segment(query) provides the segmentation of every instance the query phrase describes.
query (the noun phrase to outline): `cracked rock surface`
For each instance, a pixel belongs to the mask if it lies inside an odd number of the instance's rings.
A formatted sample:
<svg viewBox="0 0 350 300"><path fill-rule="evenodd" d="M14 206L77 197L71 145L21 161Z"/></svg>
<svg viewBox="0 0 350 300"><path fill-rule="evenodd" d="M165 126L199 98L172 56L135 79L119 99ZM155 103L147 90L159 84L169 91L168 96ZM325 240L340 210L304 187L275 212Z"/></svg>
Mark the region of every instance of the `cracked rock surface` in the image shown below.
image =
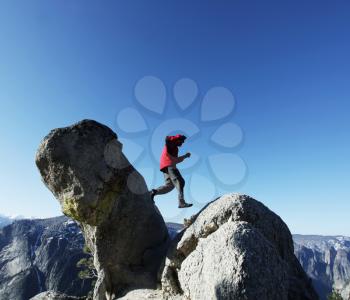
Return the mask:
<svg viewBox="0 0 350 300"><path fill-rule="evenodd" d="M282 219L261 203L246 195L232 194L227 194L210 203L197 214L191 218L191 224L186 228L174 239L166 257L162 277L163 298L168 299L181 295L185 299L241 299L280 300L319 299L310 282L293 253L293 240L288 228Z"/></svg>
<svg viewBox="0 0 350 300"><path fill-rule="evenodd" d="M94 256L94 264L99 276L94 291L94 299L103 300L121 296L125 290L135 287L140 288L156 288L157 282L157 273L161 260L165 253L169 240L167 229L163 219L157 208L152 202L144 179L129 162L122 152L122 145L118 140L117 136L109 127L92 120L83 120L71 126L52 130L42 141L36 154L36 164L40 172L43 181L59 201L63 213L79 222L87 244Z"/></svg>

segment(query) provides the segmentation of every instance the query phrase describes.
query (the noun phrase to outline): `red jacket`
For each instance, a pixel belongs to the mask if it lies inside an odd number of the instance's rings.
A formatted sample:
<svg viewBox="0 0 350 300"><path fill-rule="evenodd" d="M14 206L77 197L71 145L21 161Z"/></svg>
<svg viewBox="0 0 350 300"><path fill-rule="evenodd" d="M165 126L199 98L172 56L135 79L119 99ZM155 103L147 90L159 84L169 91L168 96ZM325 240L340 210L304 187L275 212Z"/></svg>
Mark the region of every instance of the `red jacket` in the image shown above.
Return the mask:
<svg viewBox="0 0 350 300"><path fill-rule="evenodd" d="M184 160L184 158L179 158L178 155L178 146L176 145L176 141L183 139L183 135L178 134L174 136L166 136L166 143L163 149L160 160L160 169L163 173L165 168L169 166L174 166L178 163Z"/></svg>

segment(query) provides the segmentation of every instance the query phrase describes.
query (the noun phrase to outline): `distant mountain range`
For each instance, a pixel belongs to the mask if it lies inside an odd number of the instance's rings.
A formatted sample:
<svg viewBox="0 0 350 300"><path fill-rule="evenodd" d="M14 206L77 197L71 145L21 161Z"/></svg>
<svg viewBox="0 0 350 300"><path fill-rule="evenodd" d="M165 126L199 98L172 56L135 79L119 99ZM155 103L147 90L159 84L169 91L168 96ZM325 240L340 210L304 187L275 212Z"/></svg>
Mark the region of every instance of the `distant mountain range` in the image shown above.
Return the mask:
<svg viewBox="0 0 350 300"><path fill-rule="evenodd" d="M7 225L12 223L12 222L16 220L23 219L26 217L22 216L7 216L0 214L0 228L1 228Z"/></svg>
<svg viewBox="0 0 350 300"><path fill-rule="evenodd" d="M321 300L325 300L327 295L332 292L332 288L339 290L344 300L350 299L350 237L340 236L299 235L293 235L294 245L294 252L306 272L312 279L315 288L319 294Z"/></svg>
<svg viewBox="0 0 350 300"><path fill-rule="evenodd" d="M45 219L24 219L20 220L0 215L0 255L0 293L3 300L10 299L27 300L39 293L46 290L51 290L71 295L80 296L86 295L91 288L91 280L80 280L77 273L81 270L75 266L79 260L87 256L82 250L84 243L84 238L77 223L64 216ZM306 272L312 280L315 288L319 295L321 300L326 300L328 294L335 288L341 291L344 300L348 300L350 293L350 238L342 236L301 235L293 234L295 254ZM168 230L172 238L182 229L183 225L175 223L167 223Z"/></svg>
<svg viewBox="0 0 350 300"><path fill-rule="evenodd" d="M86 295L91 288L91 280L80 280L78 276L79 269L75 266L79 260L87 256L82 250L84 243L84 239L77 223L63 216L45 219L30 219L16 220L0 229L0 290L1 300L27 300L39 293L43 291L50 290L58 291L69 295L80 296ZM8 220L2 220L6 223Z"/></svg>

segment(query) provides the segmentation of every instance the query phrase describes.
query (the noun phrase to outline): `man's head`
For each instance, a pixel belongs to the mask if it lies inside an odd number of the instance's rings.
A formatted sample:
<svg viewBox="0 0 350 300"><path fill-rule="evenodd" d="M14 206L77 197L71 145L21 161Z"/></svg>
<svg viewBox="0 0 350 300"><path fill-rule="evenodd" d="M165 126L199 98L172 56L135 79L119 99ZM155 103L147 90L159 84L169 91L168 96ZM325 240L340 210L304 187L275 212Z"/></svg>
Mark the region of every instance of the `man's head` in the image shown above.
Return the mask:
<svg viewBox="0 0 350 300"><path fill-rule="evenodd" d="M176 142L177 146L182 146L182 145L185 141L186 140L186 136L182 135L177 135L178 138L177 138Z"/></svg>
<svg viewBox="0 0 350 300"><path fill-rule="evenodd" d="M180 146L183 144L186 138L186 136L179 134L178 134L174 136L166 136L166 143L171 142L173 145Z"/></svg>

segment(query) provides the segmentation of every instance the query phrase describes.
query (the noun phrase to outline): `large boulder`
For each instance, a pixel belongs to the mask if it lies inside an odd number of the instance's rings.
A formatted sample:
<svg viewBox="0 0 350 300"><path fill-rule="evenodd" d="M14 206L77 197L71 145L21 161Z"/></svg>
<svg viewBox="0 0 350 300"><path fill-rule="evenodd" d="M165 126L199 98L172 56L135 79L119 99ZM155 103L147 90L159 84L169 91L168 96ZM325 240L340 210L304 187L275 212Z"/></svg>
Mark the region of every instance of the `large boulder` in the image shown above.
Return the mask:
<svg viewBox="0 0 350 300"><path fill-rule="evenodd" d="M162 286L163 298L171 299L181 295L185 299L248 299L271 300L307 300L318 299L310 280L305 274L293 252L293 243L291 234L285 223L274 213L261 203L246 195L232 194L227 194L210 203L189 221L188 226L173 240L166 257L162 274Z"/></svg>
<svg viewBox="0 0 350 300"><path fill-rule="evenodd" d="M94 263L98 276L94 292L94 299L111 299L123 294L124 290L136 287L149 288L155 288L157 284L157 272L167 247L169 240L167 229L161 214L151 200L145 181L129 162L122 152L122 145L118 140L117 135L108 127L92 120L84 120L71 126L52 130L42 141L36 154L36 164L40 172L43 181L60 203L63 213L79 222L82 229L86 242L94 257Z"/></svg>

